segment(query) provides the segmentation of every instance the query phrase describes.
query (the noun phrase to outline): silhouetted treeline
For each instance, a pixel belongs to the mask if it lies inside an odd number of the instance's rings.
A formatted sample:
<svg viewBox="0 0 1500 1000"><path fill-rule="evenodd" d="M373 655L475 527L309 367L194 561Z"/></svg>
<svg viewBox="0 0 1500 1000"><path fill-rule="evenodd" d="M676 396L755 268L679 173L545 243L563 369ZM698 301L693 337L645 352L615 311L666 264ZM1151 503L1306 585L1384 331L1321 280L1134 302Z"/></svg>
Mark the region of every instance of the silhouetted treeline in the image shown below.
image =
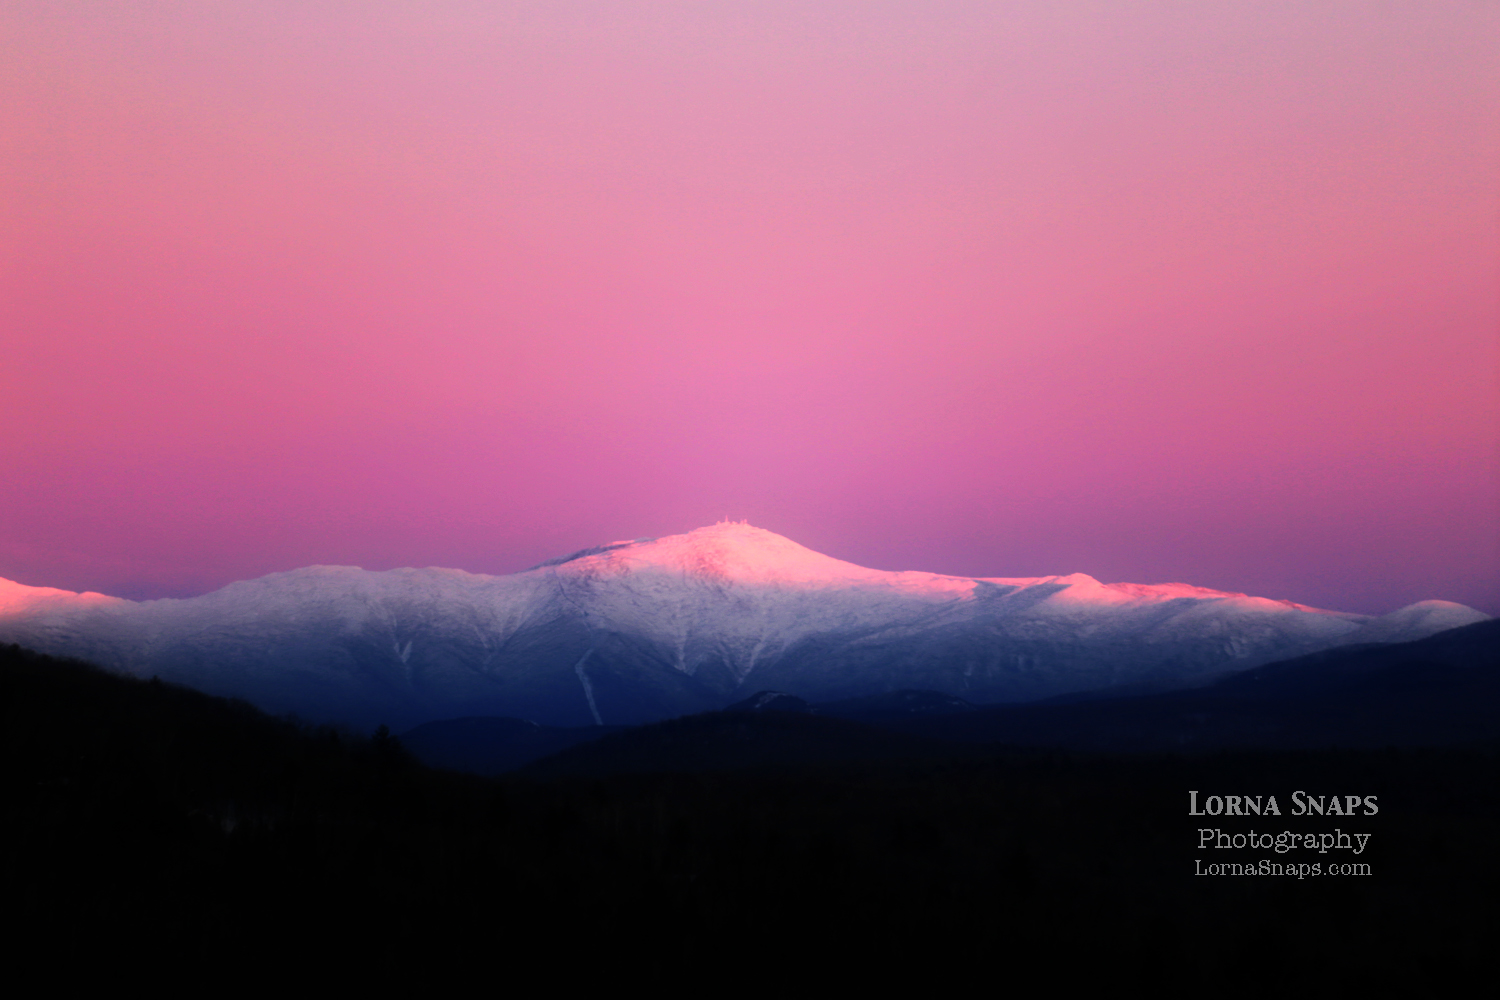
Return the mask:
<svg viewBox="0 0 1500 1000"><path fill-rule="evenodd" d="M1416 996L1444 994L1449 977L1493 947L1500 771L1493 748L1100 758L1042 751L741 772L490 780L425 770L387 736L371 739L269 718L248 706L161 684L129 680L11 648L0 652L7 808L4 901L21 926L9 939L13 955L62 963L217 961L226 969L301 958L367 971L405 962L443 970L476 963L513 987L535 972L560 985L593 974L637 985L707 971L706 986L764 975L791 983L811 964L842 983L915 975L931 983L977 972L997 992L1041 973L1057 981L1097 974L1119 987L1254 993L1321 986L1336 996L1373 983ZM1312 793L1378 795L1380 814L1342 823L1375 835L1365 855L1372 877L1223 878L1193 876L1198 819L1187 815L1187 790L1224 794ZM1330 829L1342 822L1280 817L1269 828ZM1211 824L1242 832L1269 820L1219 817Z"/></svg>

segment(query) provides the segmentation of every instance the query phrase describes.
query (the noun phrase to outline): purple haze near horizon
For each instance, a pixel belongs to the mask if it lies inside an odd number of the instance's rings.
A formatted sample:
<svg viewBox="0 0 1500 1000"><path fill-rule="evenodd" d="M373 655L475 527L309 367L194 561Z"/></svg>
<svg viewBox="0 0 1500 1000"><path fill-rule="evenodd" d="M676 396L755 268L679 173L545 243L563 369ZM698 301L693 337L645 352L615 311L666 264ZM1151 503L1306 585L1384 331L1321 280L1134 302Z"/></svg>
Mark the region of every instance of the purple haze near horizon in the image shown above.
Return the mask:
<svg viewBox="0 0 1500 1000"><path fill-rule="evenodd" d="M1005 577L1085 572L1107 581L1178 581L1366 613L1438 597L1500 613L1500 122L1500 6L1462 3L720 3L240 2L194 4L9 2L0 39L0 180L5 236L0 246L0 577L131 597L180 596L303 564L434 565L507 573L583 546L743 518L828 554L870 567Z"/></svg>

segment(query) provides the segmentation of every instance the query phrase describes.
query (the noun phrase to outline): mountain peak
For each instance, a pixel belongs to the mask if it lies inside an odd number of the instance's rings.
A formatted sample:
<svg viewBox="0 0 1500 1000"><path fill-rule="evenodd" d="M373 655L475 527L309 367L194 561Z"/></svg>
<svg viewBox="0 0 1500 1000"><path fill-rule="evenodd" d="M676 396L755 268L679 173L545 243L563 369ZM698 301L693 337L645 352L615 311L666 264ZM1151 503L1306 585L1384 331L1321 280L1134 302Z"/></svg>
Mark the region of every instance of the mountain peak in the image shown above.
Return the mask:
<svg viewBox="0 0 1500 1000"><path fill-rule="evenodd" d="M681 576L716 585L741 584L795 588L879 588L939 599L965 598L974 591L974 580L919 572L890 572L871 569L818 553L779 534L744 522L722 521L683 534L600 545L542 565L569 576L616 576L641 573Z"/></svg>
<svg viewBox="0 0 1500 1000"><path fill-rule="evenodd" d="M741 522L722 521L683 534L600 545L554 563L560 571L577 573L652 570L680 573L696 577L766 583L799 580L827 581L871 575L875 572L822 555L776 533Z"/></svg>
<svg viewBox="0 0 1500 1000"><path fill-rule="evenodd" d="M1411 641L1444 631L1490 619L1487 614L1461 604L1439 600L1426 600L1409 605L1370 621L1358 633L1357 640L1374 642Z"/></svg>

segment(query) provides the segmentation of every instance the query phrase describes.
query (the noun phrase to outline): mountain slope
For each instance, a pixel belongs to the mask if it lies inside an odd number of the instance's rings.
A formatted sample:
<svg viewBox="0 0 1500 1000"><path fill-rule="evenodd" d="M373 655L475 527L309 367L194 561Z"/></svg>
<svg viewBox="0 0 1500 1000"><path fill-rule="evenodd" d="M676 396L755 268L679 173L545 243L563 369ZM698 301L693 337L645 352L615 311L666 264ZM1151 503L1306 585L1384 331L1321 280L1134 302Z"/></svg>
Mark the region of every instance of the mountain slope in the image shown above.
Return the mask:
<svg viewBox="0 0 1500 1000"><path fill-rule="evenodd" d="M1227 748L1286 749L1341 747L1436 746L1500 741L1500 621L1490 620L1449 630L1417 641L1389 645L1367 644L1337 648L1245 671L1203 688L1135 697L1006 706L987 706L963 713L902 717L870 707L813 706L814 710L876 724L915 735L963 741L1095 751L1176 751Z"/></svg>
<svg viewBox="0 0 1500 1000"><path fill-rule="evenodd" d="M1412 639L1487 616L1462 606L1428 602L1377 619L1183 585L1103 584L1086 575L979 579L867 569L814 552L778 535L743 524L723 523L681 535L600 545L507 577L440 569L362 570L350 567L312 567L241 582L193 599L138 602L10 584L0 585L0 641L93 661L135 676L158 676L216 694L241 696L270 711L368 726L383 722L404 729L432 719L506 715L555 726L634 724L722 707L757 690L776 689L818 702L907 689L935 690L976 703L1019 701L1120 686L1181 687L1277 660L1352 642Z"/></svg>

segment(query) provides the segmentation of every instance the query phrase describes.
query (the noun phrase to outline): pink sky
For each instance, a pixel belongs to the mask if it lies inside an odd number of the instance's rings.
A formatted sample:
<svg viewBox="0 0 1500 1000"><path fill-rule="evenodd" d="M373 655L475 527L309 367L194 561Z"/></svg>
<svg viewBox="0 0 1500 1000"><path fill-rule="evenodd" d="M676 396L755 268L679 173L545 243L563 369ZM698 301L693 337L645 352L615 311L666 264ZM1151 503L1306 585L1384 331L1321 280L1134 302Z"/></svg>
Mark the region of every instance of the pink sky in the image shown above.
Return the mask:
<svg viewBox="0 0 1500 1000"><path fill-rule="evenodd" d="M1174 581L1371 613L1435 597L1500 610L1500 4L1466 2L1322 3L687 2L655 4L222 0L210 5L9 0L0 11L0 577L134 597L193 594L245 577L316 563L511 571L589 544L744 518L832 556L877 568L994 576L1088 573L1105 581Z"/></svg>

